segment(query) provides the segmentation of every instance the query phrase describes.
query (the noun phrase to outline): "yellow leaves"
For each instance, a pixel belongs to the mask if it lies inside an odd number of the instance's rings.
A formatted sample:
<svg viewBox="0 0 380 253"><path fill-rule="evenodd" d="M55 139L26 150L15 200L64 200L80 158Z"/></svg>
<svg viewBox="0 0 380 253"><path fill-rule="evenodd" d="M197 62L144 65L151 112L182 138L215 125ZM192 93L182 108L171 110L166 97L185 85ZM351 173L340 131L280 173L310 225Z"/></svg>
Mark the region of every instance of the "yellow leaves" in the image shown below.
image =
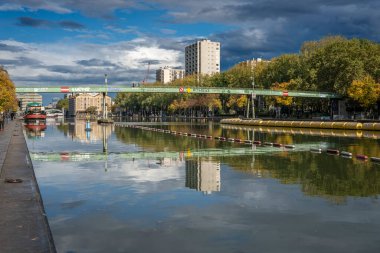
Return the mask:
<svg viewBox="0 0 380 253"><path fill-rule="evenodd" d="M15 92L15 88L13 83L10 79L8 74L1 66L0 68L0 111L12 110L16 110L17 108L17 101Z"/></svg>
<svg viewBox="0 0 380 253"><path fill-rule="evenodd" d="M380 96L380 84L376 84L374 80L371 76L367 75L363 79L359 80L354 80L351 84L347 91L348 96L359 103L362 107L367 108L373 105L379 100Z"/></svg>
<svg viewBox="0 0 380 253"><path fill-rule="evenodd" d="M231 108L233 107L242 108L246 106L248 100L246 95L241 95L239 96L235 95L231 95L227 103L227 106Z"/></svg>
<svg viewBox="0 0 380 253"><path fill-rule="evenodd" d="M293 98L285 96L277 96L275 97L274 98L276 103L279 104L287 106L291 105L293 101ZM272 90L274 90L287 91L290 87L291 82L285 82L281 83L276 83L272 86Z"/></svg>

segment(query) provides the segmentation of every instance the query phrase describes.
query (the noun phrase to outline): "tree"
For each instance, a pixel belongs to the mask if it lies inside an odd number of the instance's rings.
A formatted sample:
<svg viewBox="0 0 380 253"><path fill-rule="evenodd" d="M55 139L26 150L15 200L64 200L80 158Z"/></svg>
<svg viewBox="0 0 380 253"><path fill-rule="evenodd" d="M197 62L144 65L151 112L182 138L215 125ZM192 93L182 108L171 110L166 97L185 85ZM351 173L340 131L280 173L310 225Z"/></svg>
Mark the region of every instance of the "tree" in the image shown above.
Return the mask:
<svg viewBox="0 0 380 253"><path fill-rule="evenodd" d="M17 110L17 100L15 91L15 87L9 76L7 71L2 67L0 65L0 112L4 111Z"/></svg>
<svg viewBox="0 0 380 253"><path fill-rule="evenodd" d="M367 109L374 105L380 98L380 84L376 84L374 79L371 76L367 75L362 79L360 80L354 80L349 87L347 92L349 97L360 104L363 107Z"/></svg>
<svg viewBox="0 0 380 253"><path fill-rule="evenodd" d="M93 115L96 114L98 109L97 106L92 106L88 107L85 111L86 113L93 114Z"/></svg>
<svg viewBox="0 0 380 253"><path fill-rule="evenodd" d="M63 98L65 99L60 99L57 103L56 107L59 109L62 109L60 110L65 109L67 111L69 107L69 102L68 98Z"/></svg>

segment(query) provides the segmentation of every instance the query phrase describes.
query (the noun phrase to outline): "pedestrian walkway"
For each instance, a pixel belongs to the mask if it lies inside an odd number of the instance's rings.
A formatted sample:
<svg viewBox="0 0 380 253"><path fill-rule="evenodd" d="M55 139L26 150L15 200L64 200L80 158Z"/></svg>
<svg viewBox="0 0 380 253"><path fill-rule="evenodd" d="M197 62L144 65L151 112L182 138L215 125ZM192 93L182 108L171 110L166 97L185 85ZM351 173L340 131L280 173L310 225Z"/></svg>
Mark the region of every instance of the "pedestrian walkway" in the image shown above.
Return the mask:
<svg viewBox="0 0 380 253"><path fill-rule="evenodd" d="M22 122L14 120L7 123L4 130L0 132L0 199L1 203L0 208L0 252L55 252L55 248L43 206L43 205L33 168L22 129Z"/></svg>

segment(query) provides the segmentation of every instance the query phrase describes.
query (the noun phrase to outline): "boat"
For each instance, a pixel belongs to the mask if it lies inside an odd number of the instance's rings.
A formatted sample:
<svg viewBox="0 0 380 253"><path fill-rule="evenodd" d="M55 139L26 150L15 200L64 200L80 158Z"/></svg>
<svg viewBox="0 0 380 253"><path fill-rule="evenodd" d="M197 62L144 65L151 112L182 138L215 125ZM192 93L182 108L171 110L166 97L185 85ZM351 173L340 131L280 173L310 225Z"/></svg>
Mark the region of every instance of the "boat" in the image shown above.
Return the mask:
<svg viewBox="0 0 380 253"><path fill-rule="evenodd" d="M26 109L24 117L24 120L29 122L30 121L36 121L37 123L40 121L46 121L46 115L45 108L39 103L34 102L32 103L28 103Z"/></svg>
<svg viewBox="0 0 380 253"><path fill-rule="evenodd" d="M46 110L46 116L49 118L60 118L64 116L62 111L57 109L48 109L50 110Z"/></svg>

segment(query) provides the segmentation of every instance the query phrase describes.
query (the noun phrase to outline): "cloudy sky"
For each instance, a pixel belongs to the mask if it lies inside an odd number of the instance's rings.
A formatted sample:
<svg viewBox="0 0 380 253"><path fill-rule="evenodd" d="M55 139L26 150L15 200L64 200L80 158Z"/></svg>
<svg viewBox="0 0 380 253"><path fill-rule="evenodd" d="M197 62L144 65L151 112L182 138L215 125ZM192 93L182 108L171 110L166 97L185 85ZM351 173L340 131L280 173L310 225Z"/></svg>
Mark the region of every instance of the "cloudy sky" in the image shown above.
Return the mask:
<svg viewBox="0 0 380 253"><path fill-rule="evenodd" d="M221 61L222 70L226 70L237 62L257 57L270 58L285 53L293 53L298 51L304 40L317 40L325 36L339 34L350 38L359 37L380 42L380 0L294 0L290 1L276 0L195 0L189 1L167 0L32 0L0 0L0 64L6 68L17 86L103 84L104 74L108 73L110 85L129 85L133 82L140 82L145 78L149 61L151 69L148 80L154 82L154 70L162 66L184 67L184 46L200 38L206 38L221 42Z"/></svg>

